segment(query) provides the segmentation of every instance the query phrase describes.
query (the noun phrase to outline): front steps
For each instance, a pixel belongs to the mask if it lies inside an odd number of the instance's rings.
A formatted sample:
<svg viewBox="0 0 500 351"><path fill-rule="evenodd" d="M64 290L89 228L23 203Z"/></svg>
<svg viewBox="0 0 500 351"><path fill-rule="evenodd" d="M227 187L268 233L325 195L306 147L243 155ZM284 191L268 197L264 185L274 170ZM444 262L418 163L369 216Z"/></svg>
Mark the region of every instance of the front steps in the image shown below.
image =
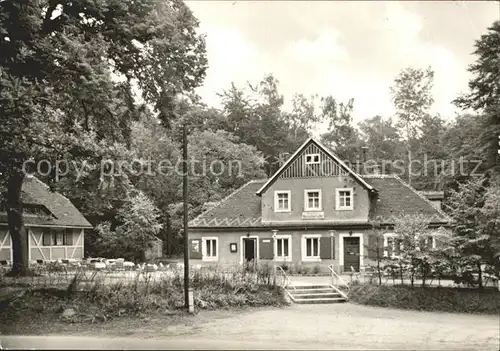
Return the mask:
<svg viewBox="0 0 500 351"><path fill-rule="evenodd" d="M343 295L331 285L304 285L300 286L290 286L286 288L286 291L293 302L299 304L326 304L346 302L347 300L345 295Z"/></svg>

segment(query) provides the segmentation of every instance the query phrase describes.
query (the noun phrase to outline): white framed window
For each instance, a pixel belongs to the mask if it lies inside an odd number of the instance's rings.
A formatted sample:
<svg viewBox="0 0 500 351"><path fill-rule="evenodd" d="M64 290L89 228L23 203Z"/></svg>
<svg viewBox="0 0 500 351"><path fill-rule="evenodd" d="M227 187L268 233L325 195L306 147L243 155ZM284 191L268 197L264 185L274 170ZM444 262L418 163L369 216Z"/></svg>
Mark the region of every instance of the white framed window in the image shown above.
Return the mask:
<svg viewBox="0 0 500 351"><path fill-rule="evenodd" d="M315 234L311 235L302 235L302 261L321 261L320 256L320 242L321 234Z"/></svg>
<svg viewBox="0 0 500 351"><path fill-rule="evenodd" d="M436 249L436 238L432 235L427 238L426 243L428 246L428 248L432 249Z"/></svg>
<svg viewBox="0 0 500 351"><path fill-rule="evenodd" d="M57 231L56 234L56 241L55 245L60 246L65 244L64 239L64 232L62 231Z"/></svg>
<svg viewBox="0 0 500 351"><path fill-rule="evenodd" d="M275 256L278 260L291 261L292 257L292 239L291 235L277 235L276 237Z"/></svg>
<svg viewBox="0 0 500 351"><path fill-rule="evenodd" d="M398 239L398 235L393 233L386 233L382 236L384 237L384 257L397 258L398 258L400 253L402 249L402 242Z"/></svg>
<svg viewBox="0 0 500 351"><path fill-rule="evenodd" d="M353 188L338 188L340 189L336 189L336 210L353 210Z"/></svg>
<svg viewBox="0 0 500 351"><path fill-rule="evenodd" d="M436 247L436 241L434 236L433 235L429 235L423 239L423 244L424 244L426 249L435 249Z"/></svg>
<svg viewBox="0 0 500 351"><path fill-rule="evenodd" d="M274 208L275 212L290 212L291 210L291 191L275 191L275 195Z"/></svg>
<svg viewBox="0 0 500 351"><path fill-rule="evenodd" d="M217 261L218 259L218 251L219 247L218 242L218 238L216 237L202 237L202 260L205 261Z"/></svg>
<svg viewBox="0 0 500 351"><path fill-rule="evenodd" d="M306 189L304 192L304 202L305 206L304 206L306 211L321 211L322 209L322 202L321 189Z"/></svg>
<svg viewBox="0 0 500 351"><path fill-rule="evenodd" d="M318 153L314 154L306 154L305 157L305 163L306 165L315 164L319 164L320 162L320 154Z"/></svg>

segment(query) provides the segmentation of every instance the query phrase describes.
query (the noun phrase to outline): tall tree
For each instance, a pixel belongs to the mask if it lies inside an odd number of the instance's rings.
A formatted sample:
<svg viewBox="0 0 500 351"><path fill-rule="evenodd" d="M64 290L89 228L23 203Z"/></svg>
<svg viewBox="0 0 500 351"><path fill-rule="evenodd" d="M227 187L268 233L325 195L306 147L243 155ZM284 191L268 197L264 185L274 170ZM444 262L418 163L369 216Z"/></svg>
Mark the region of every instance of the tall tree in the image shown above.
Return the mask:
<svg viewBox="0 0 500 351"><path fill-rule="evenodd" d="M358 126L361 140L366 148L365 155L366 160L372 160L381 166L382 173L394 173L398 171L395 161L404 157L404 152L405 148L398 131L391 118L384 118L381 116L375 116L375 117L363 120Z"/></svg>
<svg viewBox="0 0 500 351"><path fill-rule="evenodd" d="M498 181L492 180L487 177L471 177L468 181L459 185L456 191L452 190L450 195L447 201L453 221L454 241L454 246L460 255L461 265L478 273L478 284L482 287L483 264L493 265L493 258L494 252L493 245L498 242L498 236L500 209L498 205L500 189Z"/></svg>
<svg viewBox="0 0 500 351"><path fill-rule="evenodd" d="M421 135L423 120L429 113L430 108L433 102L432 92L434 72L430 67L425 70L421 69L417 69L409 67L401 71L394 80L394 84L391 89L392 100L396 109L396 113L397 121L396 126L400 129L400 133L406 141L406 146L408 158L408 180L411 185L411 171L413 145L417 137Z"/></svg>
<svg viewBox="0 0 500 351"><path fill-rule="evenodd" d="M22 166L25 161L34 158L56 158L60 154L92 155L99 143L121 141L130 142L130 124L138 115L132 91L134 83L139 86L144 100L156 108L165 123L171 118L168 101L173 93L194 88L201 83L206 67L203 38L196 34L197 21L182 1L127 0L79 1L60 0L28 1L5 0L0 2L0 113L3 119L0 128L0 147L1 153L0 170L7 206L9 229L13 245L13 274L27 274L28 262L26 233L23 228L21 190L24 177ZM112 75L125 78L118 84Z"/></svg>
<svg viewBox="0 0 500 351"><path fill-rule="evenodd" d="M347 103L337 101L333 96L326 96L321 99L322 103L321 108L321 119L328 123L328 130L320 136L321 141L330 148L344 160L353 162L356 155L359 154L360 143L357 131L353 124L352 112L354 105L354 99L350 99Z"/></svg>
<svg viewBox="0 0 500 351"><path fill-rule="evenodd" d="M299 112L304 112L313 117L314 106L312 101L300 96L295 97L293 112L288 113L283 110L284 99L278 90L279 82L273 75L266 75L256 87L249 84L250 92L238 88L233 84L230 89L223 92L220 96L222 100L224 118L217 120L217 125L223 129L237 136L242 143L254 146L263 153L266 160L265 171L269 175L276 171L287 154L293 153L300 144L310 135L309 124L304 120L304 116L298 116Z"/></svg>
<svg viewBox="0 0 500 351"><path fill-rule="evenodd" d="M150 248L161 228L159 220L160 215L158 210L151 200L142 192L133 190L123 207L118 210L118 216L119 225L115 226L108 222L102 222L95 228L98 234L95 240L94 246L98 248L96 251L99 256L112 257L123 257L127 259L144 261L145 257L145 251Z"/></svg>
<svg viewBox="0 0 500 351"><path fill-rule="evenodd" d="M456 105L464 109L471 109L481 114L485 114L487 118L484 129L480 136L481 148L485 150L487 155L487 169L498 169L498 137L500 134L500 27L500 21L495 21L488 29L488 33L482 35L475 43L475 51L472 53L477 56L476 60L468 69L472 76L469 82L469 92L461 96L454 101Z"/></svg>

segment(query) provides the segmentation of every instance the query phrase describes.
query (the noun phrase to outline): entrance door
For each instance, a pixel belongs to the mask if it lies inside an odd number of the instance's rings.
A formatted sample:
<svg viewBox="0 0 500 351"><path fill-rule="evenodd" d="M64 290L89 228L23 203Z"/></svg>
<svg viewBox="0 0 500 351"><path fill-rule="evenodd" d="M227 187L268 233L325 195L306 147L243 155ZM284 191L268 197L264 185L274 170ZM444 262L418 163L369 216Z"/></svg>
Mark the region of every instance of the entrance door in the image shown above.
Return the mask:
<svg viewBox="0 0 500 351"><path fill-rule="evenodd" d="M344 271L347 272L351 271L351 266L358 273L360 269L360 237L344 237Z"/></svg>
<svg viewBox="0 0 500 351"><path fill-rule="evenodd" d="M256 239L254 238L244 238L243 241L243 249L244 261L248 262L252 261L256 259Z"/></svg>

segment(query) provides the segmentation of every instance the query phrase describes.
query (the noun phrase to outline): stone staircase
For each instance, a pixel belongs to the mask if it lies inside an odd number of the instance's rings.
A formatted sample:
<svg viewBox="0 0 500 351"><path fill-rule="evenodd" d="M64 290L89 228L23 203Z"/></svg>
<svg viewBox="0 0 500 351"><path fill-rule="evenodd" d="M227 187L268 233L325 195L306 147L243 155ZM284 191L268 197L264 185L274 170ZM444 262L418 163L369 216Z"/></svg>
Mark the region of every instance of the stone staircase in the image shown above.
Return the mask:
<svg viewBox="0 0 500 351"><path fill-rule="evenodd" d="M289 296L294 303L301 304L326 304L346 302L347 300L347 295L331 285L295 285L293 286L287 286L286 291Z"/></svg>

